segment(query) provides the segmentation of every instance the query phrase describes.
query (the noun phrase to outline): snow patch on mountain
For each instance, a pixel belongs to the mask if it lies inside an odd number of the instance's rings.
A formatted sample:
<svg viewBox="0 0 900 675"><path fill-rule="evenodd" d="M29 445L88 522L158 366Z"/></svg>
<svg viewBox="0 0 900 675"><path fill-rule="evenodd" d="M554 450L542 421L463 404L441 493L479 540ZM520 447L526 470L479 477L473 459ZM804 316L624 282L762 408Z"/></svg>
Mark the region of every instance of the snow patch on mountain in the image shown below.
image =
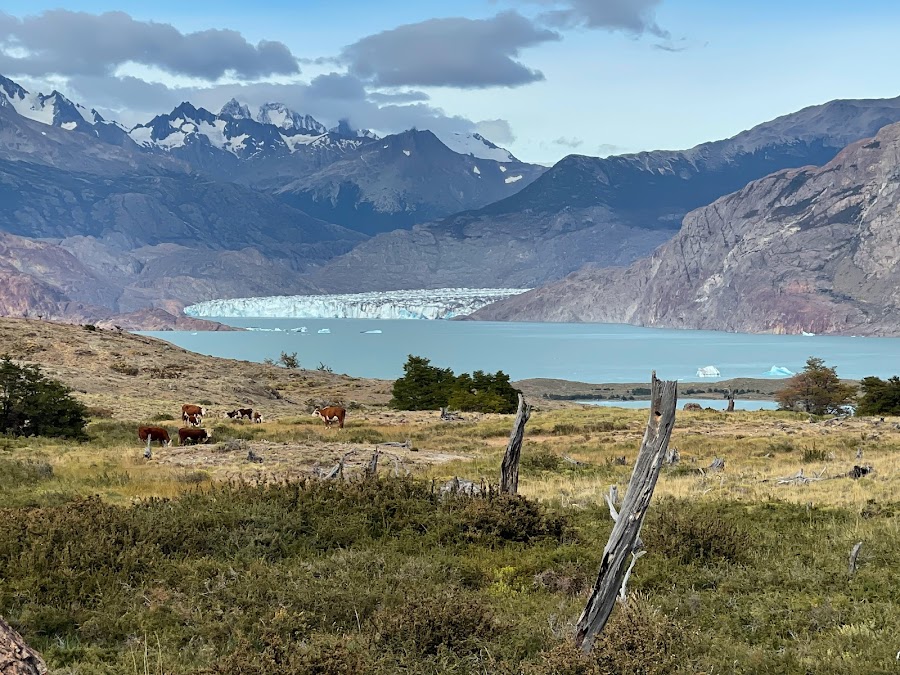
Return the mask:
<svg viewBox="0 0 900 675"><path fill-rule="evenodd" d="M454 132L452 133L436 133L440 141L450 149L459 154L472 156L478 159L487 159L503 163L518 161L512 154L476 133L464 133Z"/></svg>
<svg viewBox="0 0 900 675"><path fill-rule="evenodd" d="M284 131L313 135L320 135L326 133L326 127L309 115L302 115L295 112L282 103L275 102L261 105L255 120L263 124L270 124Z"/></svg>
<svg viewBox="0 0 900 675"><path fill-rule="evenodd" d="M522 179L524 177L521 175L517 175L515 176L510 176L506 178L505 178L504 182L507 184L511 184L516 182Z"/></svg>
<svg viewBox="0 0 900 675"><path fill-rule="evenodd" d="M392 319L447 319L470 314L490 303L523 293L530 289L488 288L477 289L463 288L387 291L355 294L257 297L205 301L185 308L184 314L194 317L341 318Z"/></svg>

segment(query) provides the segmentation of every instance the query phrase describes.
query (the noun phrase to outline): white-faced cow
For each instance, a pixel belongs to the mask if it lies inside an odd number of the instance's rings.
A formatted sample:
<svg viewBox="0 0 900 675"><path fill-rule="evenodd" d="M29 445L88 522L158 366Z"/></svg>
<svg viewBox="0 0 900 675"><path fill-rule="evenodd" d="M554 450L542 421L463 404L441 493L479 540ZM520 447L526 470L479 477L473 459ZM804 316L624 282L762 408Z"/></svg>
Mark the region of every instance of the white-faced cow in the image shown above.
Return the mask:
<svg viewBox="0 0 900 675"><path fill-rule="evenodd" d="M192 415L200 419L207 414L207 409L197 405L189 404L184 404L182 407L182 419L184 423L188 423Z"/></svg>
<svg viewBox="0 0 900 675"><path fill-rule="evenodd" d="M212 437L212 431L201 429L188 427L179 429L179 441L181 445L194 444L209 441Z"/></svg>
<svg viewBox="0 0 900 675"><path fill-rule="evenodd" d="M346 413L345 408L338 406L330 406L326 407L316 407L312 415L322 418L325 423L326 427L330 427L333 423L337 422L339 424L339 428L343 429Z"/></svg>
<svg viewBox="0 0 900 675"><path fill-rule="evenodd" d="M138 430L138 436L141 441L146 443L148 448L152 442L159 442L161 446L169 446L171 442L168 432L165 428L152 426L140 426Z"/></svg>
<svg viewBox="0 0 900 675"><path fill-rule="evenodd" d="M252 421L254 418L253 408L247 408L245 409L237 409L226 413L227 417L233 419L242 419L246 418Z"/></svg>
<svg viewBox="0 0 900 675"><path fill-rule="evenodd" d="M188 415L184 421L191 425L193 427L198 427L202 422L202 417L199 415Z"/></svg>

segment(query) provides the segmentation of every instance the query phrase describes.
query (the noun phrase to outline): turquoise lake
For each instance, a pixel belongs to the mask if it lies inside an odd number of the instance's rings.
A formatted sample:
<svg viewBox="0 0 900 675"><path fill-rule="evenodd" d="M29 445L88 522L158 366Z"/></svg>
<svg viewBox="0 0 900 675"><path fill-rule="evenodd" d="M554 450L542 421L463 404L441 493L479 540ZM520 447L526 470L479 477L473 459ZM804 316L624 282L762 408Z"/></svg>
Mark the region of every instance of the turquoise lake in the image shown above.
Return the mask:
<svg viewBox="0 0 900 675"><path fill-rule="evenodd" d="M223 318L215 320L235 326L265 330L225 332L195 332L165 331L148 333L194 352L249 361L277 360L281 352L296 353L302 368L317 368L321 362L337 372L359 377L394 379L402 374L402 367L409 353L431 359L432 364L459 372L504 370L514 379L543 377L590 382L646 382L654 368L660 378L698 381L697 368L712 365L719 369L722 378L705 378L707 382L736 377L763 377L775 365L797 373L811 355L822 358L844 378L859 378L869 375L887 377L900 373L900 338L761 335L645 328L608 324L518 323L416 320ZM289 332L306 326L307 333ZM363 332L381 330L378 334Z"/></svg>

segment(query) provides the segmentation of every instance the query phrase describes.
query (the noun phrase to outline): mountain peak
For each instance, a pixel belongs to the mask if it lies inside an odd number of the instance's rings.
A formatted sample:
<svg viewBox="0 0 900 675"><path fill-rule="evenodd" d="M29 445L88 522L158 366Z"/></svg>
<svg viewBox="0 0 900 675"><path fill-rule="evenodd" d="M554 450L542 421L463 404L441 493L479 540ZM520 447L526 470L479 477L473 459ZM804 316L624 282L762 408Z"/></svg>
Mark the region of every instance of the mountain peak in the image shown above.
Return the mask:
<svg viewBox="0 0 900 675"><path fill-rule="evenodd" d="M236 98L232 98L222 107L219 113L219 117L228 116L237 119L253 119L249 108L246 104L241 104Z"/></svg>
<svg viewBox="0 0 900 675"><path fill-rule="evenodd" d="M326 127L309 115L302 115L287 107L284 103L276 102L269 102L260 106L256 119L259 123L273 125L283 131L310 135L327 133Z"/></svg>

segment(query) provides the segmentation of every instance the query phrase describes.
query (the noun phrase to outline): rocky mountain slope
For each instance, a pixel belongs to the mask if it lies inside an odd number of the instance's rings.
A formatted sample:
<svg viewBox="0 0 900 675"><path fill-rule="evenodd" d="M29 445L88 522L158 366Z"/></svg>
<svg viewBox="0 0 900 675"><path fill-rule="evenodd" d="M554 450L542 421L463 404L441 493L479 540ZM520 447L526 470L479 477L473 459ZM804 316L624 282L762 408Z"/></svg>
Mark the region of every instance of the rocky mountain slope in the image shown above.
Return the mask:
<svg viewBox="0 0 900 675"><path fill-rule="evenodd" d="M625 265L647 254L677 233L685 214L770 173L785 168L824 164L850 142L873 135L884 125L900 120L900 98L880 100L834 101L767 122L727 140L707 143L682 152L656 151L602 159L569 155L516 195L476 210L462 213L410 230L376 236L312 274L311 281L329 292L351 292L399 288L435 288L455 285L532 287L564 276L586 265Z"/></svg>
<svg viewBox="0 0 900 675"><path fill-rule="evenodd" d="M452 150L430 131L408 131L369 143L355 153L320 170L295 180L276 191L275 195L292 205L314 216L369 234L389 231L488 204L514 194L534 181L546 169L518 161L509 153L479 138L481 147L472 146L456 135L457 148L477 152L479 156L465 155Z"/></svg>
<svg viewBox="0 0 900 675"><path fill-rule="evenodd" d="M900 123L884 127L874 138L854 143L823 167L782 171L751 183L740 190L688 214L680 233L670 242L626 269L583 270L551 285L484 308L475 317L496 320L579 321L626 323L650 326L756 332L900 335Z"/></svg>

